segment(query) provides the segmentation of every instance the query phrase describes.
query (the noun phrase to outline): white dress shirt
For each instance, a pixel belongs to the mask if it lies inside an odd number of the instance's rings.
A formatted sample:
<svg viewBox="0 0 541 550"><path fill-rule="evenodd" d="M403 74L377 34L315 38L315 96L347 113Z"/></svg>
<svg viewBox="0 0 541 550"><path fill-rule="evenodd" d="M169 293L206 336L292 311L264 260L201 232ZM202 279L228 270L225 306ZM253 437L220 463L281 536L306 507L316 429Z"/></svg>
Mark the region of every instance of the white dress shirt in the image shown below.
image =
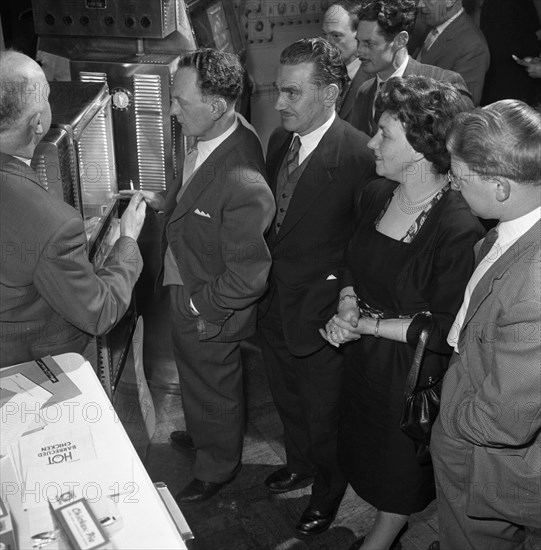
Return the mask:
<svg viewBox="0 0 541 550"><path fill-rule="evenodd" d="M331 126L336 116L334 110L329 120L313 131L303 136L296 133L293 136L291 142L294 140L295 136L299 135L301 146L299 150L299 165L316 149L323 136Z"/></svg>
<svg viewBox="0 0 541 550"><path fill-rule="evenodd" d="M495 262L499 260L503 255L515 242L532 228L541 218L541 207L540 207L519 218L501 223L497 226L498 230L498 235L497 239L492 247L476 267L467 285L462 305L454 321L447 339L447 343L457 351L459 335L463 325L473 291L481 279Z"/></svg>

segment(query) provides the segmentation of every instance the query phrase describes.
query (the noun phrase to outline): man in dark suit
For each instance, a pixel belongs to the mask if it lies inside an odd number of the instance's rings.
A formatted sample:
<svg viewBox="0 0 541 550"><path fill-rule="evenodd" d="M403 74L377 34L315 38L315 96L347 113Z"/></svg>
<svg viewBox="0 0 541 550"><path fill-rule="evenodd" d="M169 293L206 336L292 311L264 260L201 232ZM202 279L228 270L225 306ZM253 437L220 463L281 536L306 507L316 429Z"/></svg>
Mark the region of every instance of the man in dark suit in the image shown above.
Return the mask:
<svg viewBox="0 0 541 550"><path fill-rule="evenodd" d="M501 99L512 98L524 101L534 106L541 102L541 80L531 79L523 67L514 60L513 56L522 59L526 57L538 56L541 50L541 22L537 7L539 6L539 0L484 0L480 14L480 28L486 38L491 58L490 66L486 75L483 93L482 104L488 104Z"/></svg>
<svg viewBox="0 0 541 550"><path fill-rule="evenodd" d="M503 100L476 111L459 115L450 132L448 144L452 159L452 179L475 214L483 218L499 220L498 225L488 233L479 250L477 266L467 286L463 303L448 338L455 351L443 383L440 414L433 428L431 448L437 485L440 546L442 550L494 548L501 550L541 547L541 365L540 358L541 310L541 176L541 114L521 101Z"/></svg>
<svg viewBox="0 0 541 550"><path fill-rule="evenodd" d="M356 34L358 21L356 10L363 0L337 0L330 5L324 15L322 27L322 36L339 49L346 67L349 79L349 83L345 86L338 104L338 113L341 118L350 122L358 88L371 77L361 69L361 63L357 56L357 45Z"/></svg>
<svg viewBox="0 0 541 550"><path fill-rule="evenodd" d="M358 53L362 70L374 76L359 88L352 121L354 126L371 136L375 135L380 113L375 111L375 99L379 90L386 80L392 77L414 75L430 77L436 80L449 82L454 85L471 100L471 95L462 77L457 73L429 65L421 64L409 56L407 48L410 34L412 33L416 16L416 0L370 0L362 4L357 13L359 20L357 31Z"/></svg>
<svg viewBox="0 0 541 550"><path fill-rule="evenodd" d="M151 208L164 212L165 235L163 284L170 287L172 335L187 431L173 431L170 438L174 444L195 449L194 479L175 497L182 504L202 501L212 497L240 471L244 431L244 403L240 342L255 332L257 300L265 291L271 258L263 236L276 212L273 197L266 182L263 154L258 137L237 118L234 108L243 86L243 69L237 56L205 48L181 57L173 82L171 114L176 117L186 137L195 138L196 144L186 154L182 176L169 190L166 198L151 192L143 192Z"/></svg>
<svg viewBox="0 0 541 550"><path fill-rule="evenodd" d="M420 0L418 6L420 15L430 30L425 39L424 43L415 57L420 62L456 72L463 77L471 93L474 105L479 105L482 94L484 79L490 63L490 55L486 41L482 33L465 11L460 0Z"/></svg>
<svg viewBox="0 0 541 550"><path fill-rule="evenodd" d="M140 193L135 194L121 220L120 235L103 267L96 271L88 259L86 234L83 219L75 209L50 195L41 185L30 164L35 148L51 126L51 111L48 99L49 87L42 69L30 58L14 51L0 52L0 235L2 252L0 275L0 368L51 354L78 352L97 367L97 351L94 336L106 333L122 318L129 306L133 288L142 269L142 260L136 240L141 230L145 216L145 204Z"/></svg>
<svg viewBox="0 0 541 550"><path fill-rule="evenodd" d="M337 308L338 270L343 264L344 250L354 230L356 209L360 192L374 176L374 160L367 147L368 137L335 115L335 105L346 79L346 71L339 50L321 38L301 40L287 47L281 54L276 84L278 96L274 107L281 114L282 126L272 134L268 148L267 163L270 184L277 201L277 214L267 238L273 259L269 292L260 307L260 340L270 388L283 424L287 464L267 478L266 483L272 493L292 491L314 476L311 500L296 527L304 535L318 534L328 528L333 521L347 484L337 465L336 448L339 398L343 367L341 351L323 341L318 330Z"/></svg>

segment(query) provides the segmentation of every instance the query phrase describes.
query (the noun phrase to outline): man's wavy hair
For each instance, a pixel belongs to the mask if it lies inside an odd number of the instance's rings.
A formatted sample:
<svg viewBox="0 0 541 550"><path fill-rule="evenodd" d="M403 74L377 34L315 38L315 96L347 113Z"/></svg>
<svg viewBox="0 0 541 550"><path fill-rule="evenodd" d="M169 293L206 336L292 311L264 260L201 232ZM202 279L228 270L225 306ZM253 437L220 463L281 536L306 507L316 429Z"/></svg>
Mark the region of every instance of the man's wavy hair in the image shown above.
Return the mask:
<svg viewBox="0 0 541 550"><path fill-rule="evenodd" d="M313 84L319 87L323 87L333 84L337 84L340 94L349 81L346 67L344 63L339 49L321 37L315 38L306 38L298 40L284 49L280 56L280 64L285 65L296 65L302 63L311 63L314 65L313 76Z"/></svg>
<svg viewBox="0 0 541 550"><path fill-rule="evenodd" d="M446 148L446 136L454 118L460 113L468 109L469 105L457 88L451 84L420 76L392 77L383 86L376 100L376 110L386 112L397 119L405 129L406 138L414 150L423 154L426 159L433 164L438 173L446 173L450 167L450 155Z"/></svg>
<svg viewBox="0 0 541 550"><path fill-rule="evenodd" d="M541 186L541 112L521 101L512 99L505 99L457 116L450 130L447 141L447 146L451 154L479 175L487 177L504 177L520 184Z"/></svg>
<svg viewBox="0 0 541 550"><path fill-rule="evenodd" d="M194 51L184 55L179 59L178 68L194 68L198 76L198 82L202 92L205 96L210 96L214 95L223 97L229 103L235 102L242 93L243 89L244 73L244 69L237 55L208 48Z"/></svg>
<svg viewBox="0 0 541 550"><path fill-rule="evenodd" d="M417 0L369 0L362 3L356 10L356 14L359 21L377 21L382 34L383 34L388 42L391 42L400 32L405 31L411 36L415 24L417 12Z"/></svg>

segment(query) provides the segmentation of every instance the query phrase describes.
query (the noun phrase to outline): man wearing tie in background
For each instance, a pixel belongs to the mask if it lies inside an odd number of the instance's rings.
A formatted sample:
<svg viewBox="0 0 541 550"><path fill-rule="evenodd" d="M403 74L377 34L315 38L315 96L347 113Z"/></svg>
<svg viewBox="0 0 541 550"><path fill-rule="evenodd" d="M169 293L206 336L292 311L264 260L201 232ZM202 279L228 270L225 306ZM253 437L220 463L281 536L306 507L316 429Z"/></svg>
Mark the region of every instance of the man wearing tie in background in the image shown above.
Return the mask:
<svg viewBox="0 0 541 550"><path fill-rule="evenodd" d="M186 155L182 177L169 189L166 199L152 192L144 192L145 198L154 209L164 212L165 231L163 284L170 287L172 335L175 359L178 371L187 431L173 431L170 438L176 446L195 449L194 479L175 497L180 505L207 500L234 478L240 469L244 430L244 404L240 342L255 332L256 302L265 290L271 258L263 236L275 213L274 199L266 181L263 155L258 137L240 122L234 110L235 102L242 92L243 69L236 55L205 48L181 57L173 82L171 113L181 123L183 134L196 143Z"/></svg>
<svg viewBox="0 0 541 550"><path fill-rule="evenodd" d="M268 148L267 163L270 184L277 201L277 213L267 239L273 258L269 290L260 307L260 340L270 388L284 428L287 465L270 475L265 482L272 493L282 493L298 488L313 476L314 480L310 502L297 525L297 531L304 535L314 535L327 529L333 521L347 484L337 465L336 448L339 398L343 367L341 351L321 340L318 329L337 308L339 267L343 265L343 253L355 226L356 205L361 191L374 176L374 160L366 145L369 139L335 114L335 104L347 79L346 69L338 49L321 38L298 40L282 52L276 81L277 97L275 109L281 113L282 125L271 136Z"/></svg>
<svg viewBox="0 0 541 550"><path fill-rule="evenodd" d="M484 79L490 63L490 54L483 34L464 10L461 0L420 0L418 6L421 17L430 29L425 41L416 57L419 62L457 72L463 77L471 93L474 105L479 105L482 94Z"/></svg>
<svg viewBox="0 0 541 550"><path fill-rule="evenodd" d="M97 347L93 336L105 334L122 318L130 305L133 288L142 270L142 260L136 240L144 223L146 206L140 193L135 194L120 221L120 236L102 267L96 271L88 259L87 240L83 219L77 210L50 195L39 183L37 175L29 165L36 147L48 131L51 123L48 83L40 66L26 55L13 51L5 51L0 53L0 232L2 256L0 274L0 368L49 355L71 352L80 353L97 368Z"/></svg>
<svg viewBox="0 0 541 550"><path fill-rule="evenodd" d="M371 77L361 69L361 63L357 56L357 45L356 34L358 21L356 10L361 4L362 0L338 0L330 5L324 15L322 27L322 36L340 50L350 81L345 87L341 95L338 113L343 120L350 122L357 92L362 83Z"/></svg>
<svg viewBox="0 0 541 550"><path fill-rule="evenodd" d="M430 448L437 482L440 544L433 543L430 548L474 550L485 549L512 550L541 548L541 365L540 361L541 299L541 115L521 101L503 100L470 113L462 113L456 119L448 137L448 146L452 159L451 174L454 186L459 189L474 213L483 218L498 219L498 225L487 234L478 254L478 264L466 288L464 301L447 340L456 350L443 382L440 413L433 428Z"/></svg>
<svg viewBox="0 0 541 550"><path fill-rule="evenodd" d="M407 46L415 23L417 0L367 0L357 11L359 22L357 29L358 55L361 62L361 69L373 77L359 88L352 118L352 125L371 136L375 135L380 113L375 112L375 99L380 88L390 77L414 75L424 76L453 84L467 97L472 98L463 79L458 73L417 62L408 55Z"/></svg>

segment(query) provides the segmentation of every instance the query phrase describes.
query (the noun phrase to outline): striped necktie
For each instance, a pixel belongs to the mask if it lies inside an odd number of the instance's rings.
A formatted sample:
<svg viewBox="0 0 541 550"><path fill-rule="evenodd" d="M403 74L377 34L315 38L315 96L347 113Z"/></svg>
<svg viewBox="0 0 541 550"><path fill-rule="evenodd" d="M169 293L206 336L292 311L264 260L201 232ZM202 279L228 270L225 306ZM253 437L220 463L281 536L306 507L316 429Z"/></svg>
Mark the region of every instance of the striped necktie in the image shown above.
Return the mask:
<svg viewBox="0 0 541 550"><path fill-rule="evenodd" d="M373 118L376 125L377 127L377 124L382 113L381 111L376 109L376 101L384 84L386 83L386 81L378 80L376 87L375 94L374 92L373 109Z"/></svg>
<svg viewBox="0 0 541 550"><path fill-rule="evenodd" d="M290 148L288 152L287 159L287 169L288 177L290 177L294 171L298 168L299 164L299 152L301 144L300 138L297 134L294 138Z"/></svg>

